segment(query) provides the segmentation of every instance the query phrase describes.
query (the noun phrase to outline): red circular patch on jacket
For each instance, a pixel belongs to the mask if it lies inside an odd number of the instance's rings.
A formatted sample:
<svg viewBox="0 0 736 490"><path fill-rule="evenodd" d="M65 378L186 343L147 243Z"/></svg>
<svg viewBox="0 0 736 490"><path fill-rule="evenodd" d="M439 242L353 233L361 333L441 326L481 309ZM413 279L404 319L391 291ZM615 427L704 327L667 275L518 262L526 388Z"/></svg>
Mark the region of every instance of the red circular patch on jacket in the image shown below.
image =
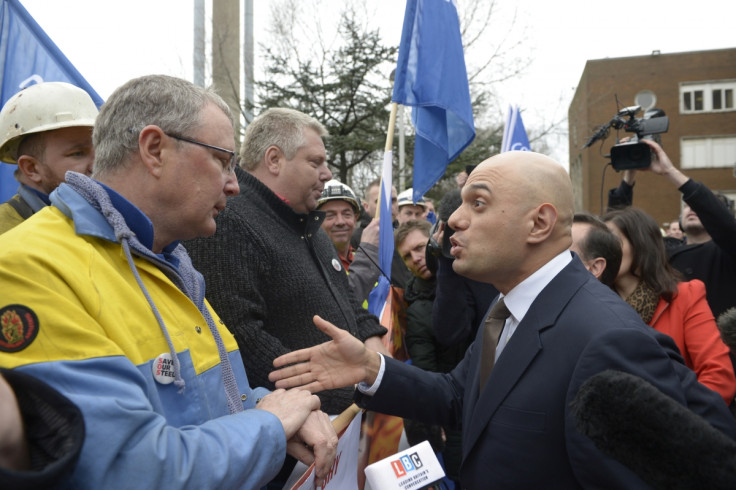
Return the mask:
<svg viewBox="0 0 736 490"><path fill-rule="evenodd" d="M28 346L34 340L38 333L39 327L38 319L35 313L24 305L14 304L3 307L0 311L0 351L7 352L17 352L22 350Z"/></svg>

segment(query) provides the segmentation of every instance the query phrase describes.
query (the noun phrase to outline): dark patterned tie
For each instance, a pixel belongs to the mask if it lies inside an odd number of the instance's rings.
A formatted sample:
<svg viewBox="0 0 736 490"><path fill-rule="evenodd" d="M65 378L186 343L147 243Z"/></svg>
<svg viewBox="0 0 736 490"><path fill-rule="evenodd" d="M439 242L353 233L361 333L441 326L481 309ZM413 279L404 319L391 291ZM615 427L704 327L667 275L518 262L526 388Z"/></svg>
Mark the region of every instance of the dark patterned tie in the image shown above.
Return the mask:
<svg viewBox="0 0 736 490"><path fill-rule="evenodd" d="M481 393L484 388L493 367L495 360L495 353L498 342L506 320L511 315L505 304L502 297L493 307L484 323L484 327L480 369L480 382L479 389Z"/></svg>

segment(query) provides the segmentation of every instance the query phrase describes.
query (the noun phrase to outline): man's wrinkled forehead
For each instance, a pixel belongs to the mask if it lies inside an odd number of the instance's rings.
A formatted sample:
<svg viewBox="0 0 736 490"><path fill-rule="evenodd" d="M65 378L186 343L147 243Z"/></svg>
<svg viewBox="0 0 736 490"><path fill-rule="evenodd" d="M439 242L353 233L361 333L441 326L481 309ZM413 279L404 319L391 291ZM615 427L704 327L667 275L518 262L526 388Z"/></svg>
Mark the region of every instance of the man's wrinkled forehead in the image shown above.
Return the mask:
<svg viewBox="0 0 736 490"><path fill-rule="evenodd" d="M501 164L495 164L491 161L486 161L479 165L470 175L467 180L462 192L468 191L483 192L490 193L497 192L500 185L508 183L513 177L512 172L507 169L505 165Z"/></svg>
<svg viewBox="0 0 736 490"><path fill-rule="evenodd" d="M483 193L492 194L492 190L488 183L483 181L466 184L463 188L461 192L462 196L474 195L472 194Z"/></svg>

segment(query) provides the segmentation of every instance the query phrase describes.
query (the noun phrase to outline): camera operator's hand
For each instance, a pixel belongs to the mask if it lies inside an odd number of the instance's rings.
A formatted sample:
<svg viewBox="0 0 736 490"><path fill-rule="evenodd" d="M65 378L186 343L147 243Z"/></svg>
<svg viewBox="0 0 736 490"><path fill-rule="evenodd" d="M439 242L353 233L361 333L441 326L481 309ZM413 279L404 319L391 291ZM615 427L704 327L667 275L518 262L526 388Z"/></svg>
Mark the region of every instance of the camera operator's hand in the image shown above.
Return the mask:
<svg viewBox="0 0 736 490"><path fill-rule="evenodd" d="M678 188L688 180L688 177L675 167L660 145L654 141L646 139L640 140L649 146L653 152L653 157L649 169L656 174L665 176Z"/></svg>

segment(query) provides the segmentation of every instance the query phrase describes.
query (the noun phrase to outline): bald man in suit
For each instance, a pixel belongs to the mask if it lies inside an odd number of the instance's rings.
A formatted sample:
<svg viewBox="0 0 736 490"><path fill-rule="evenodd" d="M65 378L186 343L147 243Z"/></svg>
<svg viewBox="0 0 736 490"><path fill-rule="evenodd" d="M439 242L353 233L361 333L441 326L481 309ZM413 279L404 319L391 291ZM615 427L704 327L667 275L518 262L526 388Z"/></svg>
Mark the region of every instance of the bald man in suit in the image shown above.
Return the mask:
<svg viewBox="0 0 736 490"><path fill-rule="evenodd" d="M736 439L736 425L721 397L698 383L694 373L685 366L672 340L645 325L634 311L586 270L577 255L570 252L573 205L572 184L564 168L546 156L530 152L506 152L482 162L471 174L462 190L463 204L450 216L455 272L473 279L494 284L510 313L503 326L494 355L482 357L485 327L479 328L477 337L456 369L449 374L429 373L378 355L320 318L314 319L317 326L333 338L332 342L277 358L276 368L296 363L271 374L279 387L302 385L313 391L360 382L355 401L368 409L432 423L463 425L463 459L460 476L463 489L597 488L647 488L646 484L621 464L598 451L589 439L576 430L570 404L584 380L606 369L624 371L645 379L676 401L705 417L713 426ZM481 365L491 357L496 359L486 383L480 384Z"/></svg>

